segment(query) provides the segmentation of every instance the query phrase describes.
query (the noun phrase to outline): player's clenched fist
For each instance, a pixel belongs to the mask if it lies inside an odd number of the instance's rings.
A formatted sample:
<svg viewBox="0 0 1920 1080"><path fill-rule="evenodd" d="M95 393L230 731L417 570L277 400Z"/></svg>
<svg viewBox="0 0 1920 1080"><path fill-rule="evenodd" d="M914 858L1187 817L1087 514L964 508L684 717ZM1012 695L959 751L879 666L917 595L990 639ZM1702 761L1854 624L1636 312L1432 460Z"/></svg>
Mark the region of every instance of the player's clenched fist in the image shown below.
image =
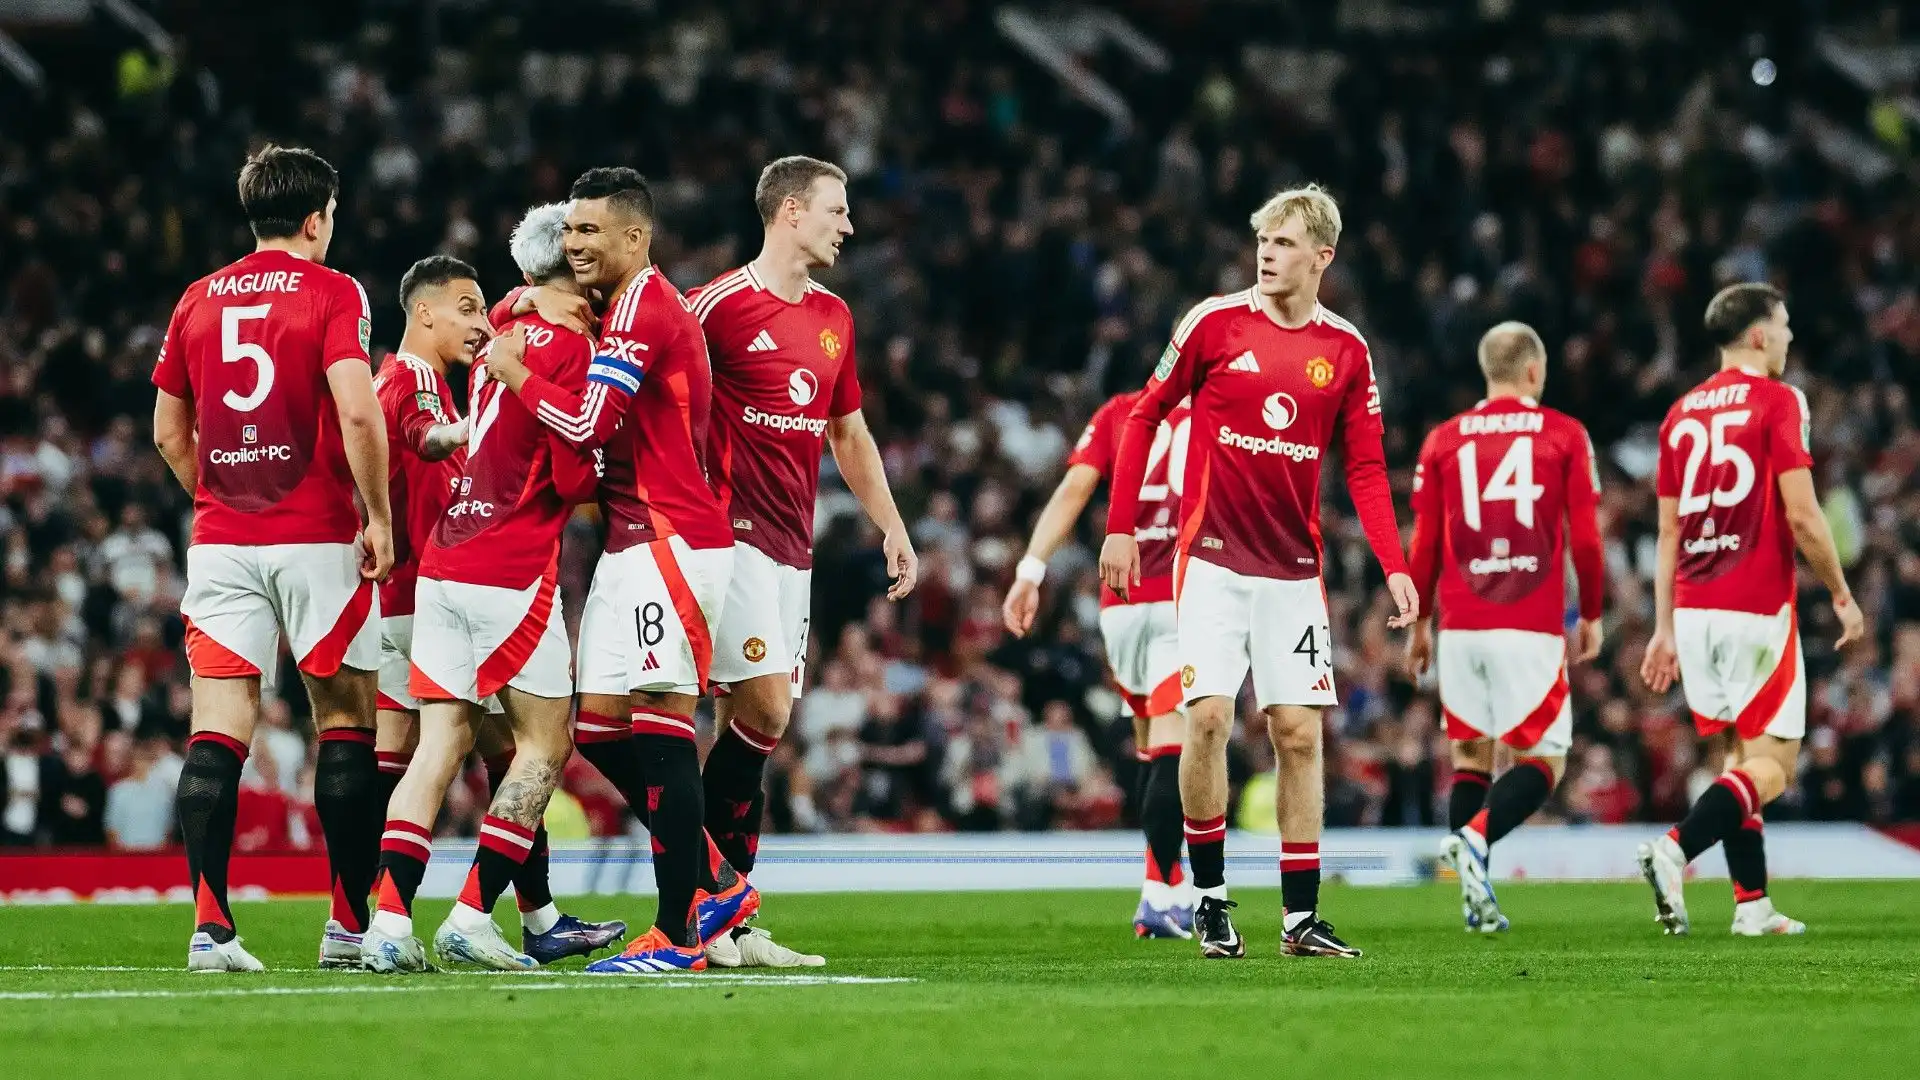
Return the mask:
<svg viewBox="0 0 1920 1080"><path fill-rule="evenodd" d="M391 527L385 523L369 522L362 527L360 539L360 573L363 578L376 582L384 582L389 575L395 560Z"/></svg>
<svg viewBox="0 0 1920 1080"><path fill-rule="evenodd" d="M1140 582L1140 566L1138 542L1133 535L1125 533L1110 533L1104 541L1099 564L1102 581L1124 599L1128 596L1130 588Z"/></svg>
<svg viewBox="0 0 1920 1080"><path fill-rule="evenodd" d="M489 344L484 358L487 372L492 377L500 381L516 394L530 373L524 362L526 340L522 326L517 325L509 332L496 336Z"/></svg>

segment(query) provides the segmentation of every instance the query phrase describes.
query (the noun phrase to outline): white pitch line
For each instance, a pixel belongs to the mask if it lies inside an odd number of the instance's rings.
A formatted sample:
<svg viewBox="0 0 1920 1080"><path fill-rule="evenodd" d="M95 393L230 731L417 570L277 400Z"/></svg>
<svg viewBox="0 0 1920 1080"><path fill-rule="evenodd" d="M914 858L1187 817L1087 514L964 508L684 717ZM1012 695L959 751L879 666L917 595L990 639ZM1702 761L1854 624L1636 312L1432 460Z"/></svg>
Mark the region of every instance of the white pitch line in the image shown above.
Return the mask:
<svg viewBox="0 0 1920 1080"><path fill-rule="evenodd" d="M750 985L756 983L775 985L866 985L912 983L920 980L905 977L757 974L711 972L681 974L673 977L711 984ZM26 972L31 973L138 973L189 974L184 966L44 965L0 965L0 973ZM523 987L533 985L519 981L530 977L522 973L476 970L441 970L428 975L429 979L458 978L492 980ZM608 976L577 969L542 970L537 977L544 979L563 979L602 982L624 978L657 978L643 975ZM371 973L349 971L331 971L314 968L270 969L266 974L273 977L344 977L356 979Z"/></svg>
<svg viewBox="0 0 1920 1080"><path fill-rule="evenodd" d="M427 993L471 989L437 980L410 984L373 983L311 987L234 987L199 990L157 990L23 991L0 992L0 1001L57 1001L147 999L199 999L280 996L324 996L348 994ZM917 983L911 978L847 976L795 976L693 975L689 976L608 976L562 982L527 982L504 980L487 988L493 992L562 991L625 987L663 989L696 989L700 987L870 985Z"/></svg>

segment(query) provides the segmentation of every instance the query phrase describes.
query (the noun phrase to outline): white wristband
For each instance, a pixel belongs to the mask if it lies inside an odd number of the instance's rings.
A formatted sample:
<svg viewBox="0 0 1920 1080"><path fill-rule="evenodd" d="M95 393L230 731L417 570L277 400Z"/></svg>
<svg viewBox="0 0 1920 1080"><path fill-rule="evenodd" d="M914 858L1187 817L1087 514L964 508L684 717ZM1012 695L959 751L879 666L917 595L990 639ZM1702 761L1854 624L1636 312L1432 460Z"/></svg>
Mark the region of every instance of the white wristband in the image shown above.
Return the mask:
<svg viewBox="0 0 1920 1080"><path fill-rule="evenodd" d="M1020 560L1016 569L1016 579L1038 585L1044 581L1047 569L1047 562L1031 555L1025 555Z"/></svg>

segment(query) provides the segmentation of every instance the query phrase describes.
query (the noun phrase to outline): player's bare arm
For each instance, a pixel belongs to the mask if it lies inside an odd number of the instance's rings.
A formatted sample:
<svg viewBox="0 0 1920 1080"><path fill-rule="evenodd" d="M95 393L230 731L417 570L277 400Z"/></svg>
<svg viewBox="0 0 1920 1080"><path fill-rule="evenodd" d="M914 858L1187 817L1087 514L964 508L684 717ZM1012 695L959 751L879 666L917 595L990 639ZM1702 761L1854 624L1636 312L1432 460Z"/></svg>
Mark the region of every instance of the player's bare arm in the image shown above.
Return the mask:
<svg viewBox="0 0 1920 1080"><path fill-rule="evenodd" d="M1832 607L1843 631L1835 646L1843 647L1861 638L1864 633L1864 617L1849 589L1828 522L1818 502L1810 470L1801 468L1780 473L1778 483L1786 518L1799 550L1830 593Z"/></svg>
<svg viewBox="0 0 1920 1080"><path fill-rule="evenodd" d="M830 419L827 428L827 440L843 478L869 518L884 533L883 550L892 584L887 593L889 600L899 601L911 593L917 581L918 560L905 524L897 508L886 477L883 461L861 410Z"/></svg>
<svg viewBox="0 0 1920 1080"><path fill-rule="evenodd" d="M1674 636L1674 577L1678 559L1679 530L1677 497L1661 497L1659 501L1659 521L1654 582L1656 614L1656 628L1647 646L1641 669L1643 681L1655 693L1666 693L1679 678L1678 656Z"/></svg>
<svg viewBox="0 0 1920 1080"><path fill-rule="evenodd" d="M153 424L154 440L157 449L184 490L191 494L196 490L198 482L197 451L194 407L190 400L177 397L163 390L157 390Z"/></svg>
<svg viewBox="0 0 1920 1080"><path fill-rule="evenodd" d="M469 436L469 422L467 417L450 423L433 425L423 438L419 454L426 461L440 461L452 456L456 451L467 444Z"/></svg>
<svg viewBox="0 0 1920 1080"><path fill-rule="evenodd" d="M1044 578L1047 562L1071 533L1074 523L1089 503L1100 482L1099 470L1090 465L1078 464L1070 466L1037 519L1025 553L1019 563L1014 581L1003 603L1003 620L1008 630L1017 636L1024 636L1031 628L1038 609L1040 585Z"/></svg>
<svg viewBox="0 0 1920 1080"><path fill-rule="evenodd" d="M368 366L360 363L335 363L327 369L327 380L341 426L346 457L368 519L363 531L365 548L361 575L370 580L385 581L394 561L391 512L388 490L388 449L385 425Z"/></svg>

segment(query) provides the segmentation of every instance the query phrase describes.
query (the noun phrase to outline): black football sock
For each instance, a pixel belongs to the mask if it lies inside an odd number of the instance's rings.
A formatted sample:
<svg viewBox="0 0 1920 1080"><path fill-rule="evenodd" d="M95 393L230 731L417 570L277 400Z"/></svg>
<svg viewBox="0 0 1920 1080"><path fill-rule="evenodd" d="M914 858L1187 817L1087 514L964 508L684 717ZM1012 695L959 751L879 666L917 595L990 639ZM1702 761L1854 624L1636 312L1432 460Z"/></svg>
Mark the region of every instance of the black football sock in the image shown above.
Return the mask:
<svg viewBox="0 0 1920 1080"><path fill-rule="evenodd" d="M1290 842L1282 840L1280 862L1283 909L1288 914L1316 911L1321 876L1319 842Z"/></svg>
<svg viewBox="0 0 1920 1080"><path fill-rule="evenodd" d="M532 848L514 869L511 882L516 894L516 906L521 912L535 911L553 901L548 876L550 867L548 837L543 821L535 830ZM482 759L490 798L496 794L512 762L514 752L510 751Z"/></svg>
<svg viewBox="0 0 1920 1080"><path fill-rule="evenodd" d="M650 827L658 903L655 925L677 946L699 945L694 923L693 901L708 862L704 823L704 794L697 748L692 739L678 735L640 733L632 738L645 776L647 803L652 807Z"/></svg>
<svg viewBox="0 0 1920 1080"><path fill-rule="evenodd" d="M1208 819L1196 819L1183 816L1183 826L1194 888L1201 890L1224 888L1224 845L1226 830L1225 815Z"/></svg>
<svg viewBox="0 0 1920 1080"><path fill-rule="evenodd" d="M1485 771L1470 769L1455 769L1449 799L1449 829L1456 831L1466 826L1486 804L1491 783L1491 775Z"/></svg>
<svg viewBox="0 0 1920 1080"><path fill-rule="evenodd" d="M534 844L534 830L488 813L482 820L475 857L459 901L468 907L490 914L499 897L525 862Z"/></svg>
<svg viewBox="0 0 1920 1080"><path fill-rule="evenodd" d="M386 807L378 795L382 785L372 729L334 728L319 734L314 779L314 806L326 843L330 868L332 903L330 917L349 932L363 933L369 920L368 897L375 877Z"/></svg>
<svg viewBox="0 0 1920 1080"><path fill-rule="evenodd" d="M702 773L705 799L706 830L727 861L739 872L750 873L757 853L764 811L764 778L769 757L778 741L743 725L736 719L720 732L709 753Z"/></svg>
<svg viewBox="0 0 1920 1080"><path fill-rule="evenodd" d="M1184 823L1178 785L1179 749L1172 746L1142 764L1141 770L1146 776L1141 803L1141 818L1150 857L1149 879L1175 885L1181 880L1181 850L1184 837Z"/></svg>
<svg viewBox="0 0 1920 1080"><path fill-rule="evenodd" d="M1706 850L1736 830L1747 817L1760 811L1756 785L1743 771L1736 769L1720 776L1697 800L1686 817L1670 834L1681 848L1684 858L1690 863Z"/></svg>
<svg viewBox="0 0 1920 1080"><path fill-rule="evenodd" d="M1765 898L1767 894L1768 876L1762 819L1758 815L1748 816L1739 828L1728 833L1722 840L1723 849L1737 904Z"/></svg>
<svg viewBox="0 0 1920 1080"><path fill-rule="evenodd" d="M376 883L377 911L411 918L414 902L431 854L431 834L428 829L412 822L400 819L389 819L385 824Z"/></svg>
<svg viewBox="0 0 1920 1080"><path fill-rule="evenodd" d="M196 929L222 944L234 937L233 921L227 898L228 869L236 822L239 782L248 748L237 739L216 732L202 732L191 736L176 793L176 813L184 842L195 905Z"/></svg>
<svg viewBox="0 0 1920 1080"><path fill-rule="evenodd" d="M1553 783L1551 766L1537 758L1523 758L1518 761L1493 784L1488 795L1486 808L1469 824L1491 845L1510 833L1540 808L1551 794Z"/></svg>

